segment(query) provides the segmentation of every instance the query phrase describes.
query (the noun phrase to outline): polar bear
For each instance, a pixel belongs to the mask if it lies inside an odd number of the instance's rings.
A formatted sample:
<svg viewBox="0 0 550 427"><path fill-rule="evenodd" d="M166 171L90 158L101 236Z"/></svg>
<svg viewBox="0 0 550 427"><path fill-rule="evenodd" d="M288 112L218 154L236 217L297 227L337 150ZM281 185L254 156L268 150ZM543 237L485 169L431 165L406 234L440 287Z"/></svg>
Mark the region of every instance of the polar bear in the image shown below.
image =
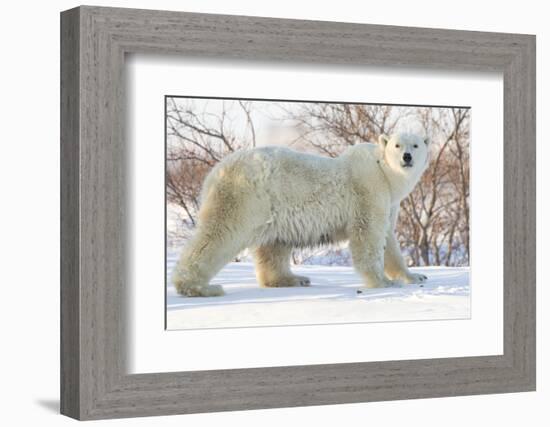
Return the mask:
<svg viewBox="0 0 550 427"><path fill-rule="evenodd" d="M362 143L347 148L339 157L331 158L298 152L284 147L263 147L234 152L217 164L206 177L202 188L198 224L173 271L172 280L179 294L190 296L216 296L224 294L222 286L209 284L211 278L246 247L254 252L257 281L265 287L309 286L311 281L306 277L295 275L290 270L290 257L292 249L348 241L354 267L368 288L386 287L401 283L417 283L427 280L426 276L410 272L404 262L394 232L400 201L409 194L419 180L429 161L429 139L413 134L397 134L390 137L381 134L377 143Z"/></svg>

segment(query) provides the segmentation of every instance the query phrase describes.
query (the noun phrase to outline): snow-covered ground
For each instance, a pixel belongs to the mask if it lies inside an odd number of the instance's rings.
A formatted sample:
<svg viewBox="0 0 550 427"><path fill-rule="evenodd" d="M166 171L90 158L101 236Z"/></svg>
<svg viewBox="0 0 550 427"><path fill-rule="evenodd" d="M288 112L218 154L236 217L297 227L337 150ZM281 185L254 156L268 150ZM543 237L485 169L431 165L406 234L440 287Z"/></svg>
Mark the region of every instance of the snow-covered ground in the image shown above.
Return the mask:
<svg viewBox="0 0 550 427"><path fill-rule="evenodd" d="M192 298L179 296L170 282L170 274L176 260L175 254L169 252L167 263L167 329L187 329L322 324L365 322L458 319L470 318L470 301L469 268L454 268L438 267L416 268L412 271L425 273L430 279L423 285L406 285L394 288L370 289L361 288L361 280L351 266L302 265L292 267L295 273L308 276L313 284L309 287L279 288L260 288L256 282L253 262L229 263L211 282L223 285L226 295L220 297L202 298ZM363 293L357 294L358 288Z"/></svg>

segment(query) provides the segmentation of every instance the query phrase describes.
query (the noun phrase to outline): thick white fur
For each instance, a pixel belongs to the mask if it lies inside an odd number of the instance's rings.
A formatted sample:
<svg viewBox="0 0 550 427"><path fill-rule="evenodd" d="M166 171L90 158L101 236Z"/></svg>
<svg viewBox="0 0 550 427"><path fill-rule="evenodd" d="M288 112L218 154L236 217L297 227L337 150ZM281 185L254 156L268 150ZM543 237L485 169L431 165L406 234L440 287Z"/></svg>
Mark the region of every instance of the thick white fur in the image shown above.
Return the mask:
<svg viewBox="0 0 550 427"><path fill-rule="evenodd" d="M183 251L173 273L173 283L180 294L191 296L212 296L224 294L221 286L209 285L210 279L226 264L245 248L251 248L255 254L257 279L261 286L273 287L309 285L309 278L292 274L289 263L291 249L348 240L355 269L364 279L365 287L385 287L400 281L411 283L426 280L425 276L410 273L403 260L393 231L397 217L400 201L412 190L428 164L428 141L412 134L398 134L390 138L384 135L380 136L378 144L361 144L350 147L336 159L302 153L280 147L265 147L232 153L216 166L206 178L202 190L198 225L194 235ZM412 155L412 167L403 167L403 155L406 151Z"/></svg>

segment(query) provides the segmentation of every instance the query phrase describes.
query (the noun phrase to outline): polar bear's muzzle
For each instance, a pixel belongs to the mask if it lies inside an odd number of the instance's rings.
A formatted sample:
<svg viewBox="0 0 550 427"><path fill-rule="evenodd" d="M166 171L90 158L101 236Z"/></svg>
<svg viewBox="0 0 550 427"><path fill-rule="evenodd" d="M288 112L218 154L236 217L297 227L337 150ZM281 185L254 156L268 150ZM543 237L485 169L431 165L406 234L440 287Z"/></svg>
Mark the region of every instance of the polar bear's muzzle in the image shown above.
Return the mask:
<svg viewBox="0 0 550 427"><path fill-rule="evenodd" d="M401 166L404 167L412 167L413 165L412 159L412 155L408 152L406 152L403 154Z"/></svg>

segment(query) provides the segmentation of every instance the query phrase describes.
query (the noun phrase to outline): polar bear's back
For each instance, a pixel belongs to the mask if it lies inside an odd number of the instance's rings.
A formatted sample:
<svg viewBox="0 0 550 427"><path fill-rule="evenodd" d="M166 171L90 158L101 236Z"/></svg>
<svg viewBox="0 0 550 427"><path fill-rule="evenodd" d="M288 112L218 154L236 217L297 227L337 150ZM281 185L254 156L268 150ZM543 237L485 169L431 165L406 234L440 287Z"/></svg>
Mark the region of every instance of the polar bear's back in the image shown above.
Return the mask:
<svg viewBox="0 0 550 427"><path fill-rule="evenodd" d="M284 147L260 147L252 149L236 151L223 159L210 173L204 183L205 190L221 181L230 182L237 189L248 191L254 189L258 191L268 191L273 190L277 187L294 188L303 183L307 183L309 189L321 186L323 181L332 182L343 174L335 159L328 158L312 154L303 153Z"/></svg>
<svg viewBox="0 0 550 427"><path fill-rule="evenodd" d="M337 234L345 228L351 211L351 196L349 188L349 170L341 158L334 159L295 151L284 147L263 147L250 150L235 152L228 156L214 168L208 176L203 187L203 205L212 205L217 199L236 200L236 205L244 212L245 221L252 223L257 230L255 244L264 244L276 241L295 246L310 246L337 240Z"/></svg>

